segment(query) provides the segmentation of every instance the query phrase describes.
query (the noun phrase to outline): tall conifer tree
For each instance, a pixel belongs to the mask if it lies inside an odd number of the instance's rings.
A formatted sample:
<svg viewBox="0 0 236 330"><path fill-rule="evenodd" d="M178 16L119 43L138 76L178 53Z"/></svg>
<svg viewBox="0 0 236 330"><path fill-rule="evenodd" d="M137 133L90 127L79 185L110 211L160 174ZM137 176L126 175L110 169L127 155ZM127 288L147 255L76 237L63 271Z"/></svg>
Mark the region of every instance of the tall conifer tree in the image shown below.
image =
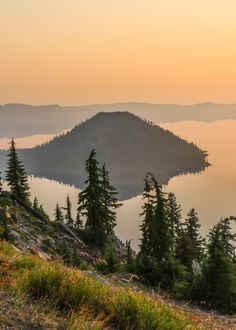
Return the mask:
<svg viewBox="0 0 236 330"><path fill-rule="evenodd" d="M193 207L188 214L184 224L186 233L191 243L191 252L190 250L191 255L191 259L200 262L202 257L203 251L202 244L203 240L199 233L200 225L197 213Z"/></svg>
<svg viewBox="0 0 236 330"><path fill-rule="evenodd" d="M175 252L175 256L178 261L187 268L188 271L191 272L193 271L192 267L193 263L192 244L189 236L185 229L181 226L178 231L178 235L176 241Z"/></svg>
<svg viewBox="0 0 236 330"><path fill-rule="evenodd" d="M89 234L91 242L99 246L105 246L107 239L106 224L104 220L104 212L102 200L103 196L101 185L100 170L98 161L96 159L96 153L93 149L90 154L88 159L85 164L85 168L87 175L87 179L84 183L87 185L85 189L79 193L79 201L78 212L86 217L86 221L85 226Z"/></svg>
<svg viewBox="0 0 236 330"><path fill-rule="evenodd" d="M139 215L143 216L143 220L141 225L140 227L142 235L140 248L142 253L147 255L151 254L151 236L154 218L154 196L153 185L152 176L149 172L144 180L144 184L143 201L144 199L143 212Z"/></svg>
<svg viewBox="0 0 236 330"><path fill-rule="evenodd" d="M222 242L224 245L225 251L230 259L235 262L235 249L236 233L232 233L232 222L234 222L236 221L236 217L231 216L231 217L221 219L218 225L219 225L220 232L221 234Z"/></svg>
<svg viewBox="0 0 236 330"><path fill-rule="evenodd" d="M116 225L116 209L120 207L122 204L118 202L116 189L110 184L109 172L106 169L105 163L104 163L101 170L101 187L102 197L103 216L103 220L105 223L106 232L108 236L112 236L114 233L114 228Z"/></svg>
<svg viewBox="0 0 236 330"><path fill-rule="evenodd" d="M10 145L10 146L7 163L6 180L10 188L11 192L18 196L18 197L24 201L28 201L29 195L29 187L26 172L24 167L21 161L19 160L15 145L14 139L12 139Z"/></svg>
<svg viewBox="0 0 236 330"><path fill-rule="evenodd" d="M166 208L166 200L164 192L162 190L162 186L158 184L154 177L153 180L155 192L155 211L154 218L151 235L151 243L153 255L156 257L157 261L164 261L168 259L171 247L171 243L170 230L167 211Z"/></svg>
<svg viewBox="0 0 236 330"><path fill-rule="evenodd" d="M174 249L175 250L179 232L181 224L181 207L177 202L176 197L174 193L170 193L168 194L167 205L167 212L170 230L171 247L172 253L174 253Z"/></svg>
<svg viewBox="0 0 236 330"><path fill-rule="evenodd" d="M233 236L229 237L229 223L227 223L227 231L223 220L213 227L209 235L209 238L207 250L207 257L202 268L202 280L201 285L202 299L206 302L209 307L214 308L227 313L236 313L236 266L228 252L228 247L230 246L235 248L235 239ZM227 245L225 244L227 239Z"/></svg>

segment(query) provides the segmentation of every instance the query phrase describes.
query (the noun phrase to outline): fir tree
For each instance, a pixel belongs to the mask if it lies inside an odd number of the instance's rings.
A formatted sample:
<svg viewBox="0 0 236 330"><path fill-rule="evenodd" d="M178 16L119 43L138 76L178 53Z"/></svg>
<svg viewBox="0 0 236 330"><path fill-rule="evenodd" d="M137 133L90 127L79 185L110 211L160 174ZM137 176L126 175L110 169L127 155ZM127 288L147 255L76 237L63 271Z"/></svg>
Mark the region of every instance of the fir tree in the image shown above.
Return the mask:
<svg viewBox="0 0 236 330"><path fill-rule="evenodd" d="M39 205L39 201L38 201L37 197L35 197L33 203L32 208L33 206L33 209L37 212L44 218L49 220L50 219L48 215L45 211L42 204Z"/></svg>
<svg viewBox="0 0 236 330"><path fill-rule="evenodd" d="M131 246L131 241L129 240L127 241L126 242L126 247L125 264L126 269L128 272L132 272L134 268L134 261L133 252Z"/></svg>
<svg viewBox="0 0 236 330"><path fill-rule="evenodd" d="M64 220L63 214L60 207L59 206L57 202L54 214L54 218L55 222L63 222Z"/></svg>
<svg viewBox="0 0 236 330"><path fill-rule="evenodd" d="M178 238L178 235L181 224L181 207L177 202L176 197L174 193L170 193L168 194L167 207L167 212L170 229L171 248L172 252L173 253L176 247L176 243Z"/></svg>
<svg viewBox="0 0 236 330"><path fill-rule="evenodd" d="M145 186L143 195L144 203L142 215L145 217L141 226L142 235L141 244L141 252L154 257L159 261L161 261L167 258L171 249L170 230L166 205L166 199L162 190L162 188L156 181L152 174L148 173L145 179Z"/></svg>
<svg viewBox="0 0 236 330"><path fill-rule="evenodd" d="M15 144L14 139L12 139L8 156L7 167L6 176L6 180L8 184L10 187L11 193L15 194L17 196L24 201L28 201L29 195L29 187L26 172L22 163L19 159L18 156L15 146Z"/></svg>
<svg viewBox="0 0 236 330"><path fill-rule="evenodd" d="M192 246L190 238L188 234L185 229L181 226L178 231L177 239L176 240L175 253L175 257L180 263L186 267L188 271L192 272L193 257L192 254Z"/></svg>
<svg viewBox="0 0 236 330"><path fill-rule="evenodd" d="M116 198L117 193L116 189L110 184L109 172L106 169L105 162L101 170L101 190L102 196L101 198L103 210L103 220L105 223L106 233L109 237L110 236L114 235L114 228L116 225L116 209L120 207L122 204L118 202L117 196Z"/></svg>
<svg viewBox="0 0 236 330"><path fill-rule="evenodd" d="M189 251L191 259L200 262L202 257L203 252L202 245L203 240L199 233L200 225L199 221L198 216L194 208L192 208L188 214L186 220L184 224L186 233L191 243L191 251Z"/></svg>
<svg viewBox="0 0 236 330"><path fill-rule="evenodd" d="M201 299L207 303L208 307L215 308L223 312L232 313L236 313L236 266L230 257L226 247L233 244L233 240L232 242L228 235L228 227L225 233L222 225L222 221L213 227L209 235L208 247L207 252L207 257L203 265L202 271L201 292L202 292ZM227 245L225 244L227 238Z"/></svg>
<svg viewBox="0 0 236 330"><path fill-rule="evenodd" d="M236 241L236 233L232 233L231 223L234 221L236 221L236 217L228 217L230 218L225 218L220 220L219 225L218 223L221 236L225 251L226 252L228 257L233 261L235 261L235 246L234 242Z"/></svg>
<svg viewBox="0 0 236 330"><path fill-rule="evenodd" d="M49 216L48 215L45 211L42 204L40 204L38 212L46 219L50 220Z"/></svg>
<svg viewBox="0 0 236 330"><path fill-rule="evenodd" d="M72 217L72 206L71 201L69 195L67 195L66 202L66 207L64 209L66 210L65 219L66 223L68 226L72 226L74 225L74 221Z"/></svg>
<svg viewBox="0 0 236 330"><path fill-rule="evenodd" d="M37 197L35 197L33 203L33 208L35 211L39 211L39 203Z"/></svg>
<svg viewBox="0 0 236 330"><path fill-rule="evenodd" d="M150 239L151 243L151 247L153 255L157 258L157 261L164 261L168 259L170 254L171 246L171 242L170 231L167 212L166 207L166 199L163 191L162 190L162 186L158 184L154 178L153 179L154 186L155 192L155 197L156 201L155 202L154 219L152 227L151 235Z"/></svg>
<svg viewBox="0 0 236 330"><path fill-rule="evenodd" d="M103 194L103 191L101 187L101 183L99 163L95 158L96 154L95 150L92 150L88 159L86 163L85 169L87 174L87 180L85 181L86 187L83 191L79 193L79 201L78 212L82 215L86 217L85 229L88 231L91 240L95 245L102 246L106 245L107 238L106 223L104 220Z"/></svg>
<svg viewBox="0 0 236 330"><path fill-rule="evenodd" d="M145 185L144 186L143 198L144 202L143 211L140 215L144 217L142 223L140 227L142 235L140 248L140 252L145 254L147 255L151 253L151 241L150 243L152 229L154 218L154 203L153 186L152 175L148 172L144 181Z"/></svg>

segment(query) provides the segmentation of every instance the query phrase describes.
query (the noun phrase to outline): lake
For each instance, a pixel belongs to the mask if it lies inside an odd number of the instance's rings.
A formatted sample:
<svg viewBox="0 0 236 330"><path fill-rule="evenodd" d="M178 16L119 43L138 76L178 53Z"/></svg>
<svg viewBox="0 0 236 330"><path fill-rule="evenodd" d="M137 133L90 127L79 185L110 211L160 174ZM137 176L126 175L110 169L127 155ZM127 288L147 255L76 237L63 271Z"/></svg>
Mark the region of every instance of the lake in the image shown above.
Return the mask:
<svg viewBox="0 0 236 330"><path fill-rule="evenodd" d="M166 191L175 193L178 201L182 207L184 218L191 207L194 207L198 213L202 227L201 229L202 235L206 235L209 229L222 217L236 215L236 120L224 120L208 123L187 121L183 122L161 124L162 127L169 130L187 140L195 143L203 149L208 151L209 155L209 161L212 165L203 172L196 174L189 174L172 178L164 189ZM65 205L66 194L70 195L74 208L74 213L77 206L78 192L76 188L46 179L31 177L29 179L32 197L37 196L50 216L53 216L53 211L57 201L61 207ZM118 225L116 229L117 235L124 241L128 239L132 239L132 246L136 249L139 243L139 226L141 222L140 214L142 203L142 197L138 196L123 202L123 206L118 211ZM17 140L18 147L31 147L40 142L44 142L52 138L53 135L42 136L39 135L31 137L27 137ZM7 147L7 139L0 139L0 147Z"/></svg>

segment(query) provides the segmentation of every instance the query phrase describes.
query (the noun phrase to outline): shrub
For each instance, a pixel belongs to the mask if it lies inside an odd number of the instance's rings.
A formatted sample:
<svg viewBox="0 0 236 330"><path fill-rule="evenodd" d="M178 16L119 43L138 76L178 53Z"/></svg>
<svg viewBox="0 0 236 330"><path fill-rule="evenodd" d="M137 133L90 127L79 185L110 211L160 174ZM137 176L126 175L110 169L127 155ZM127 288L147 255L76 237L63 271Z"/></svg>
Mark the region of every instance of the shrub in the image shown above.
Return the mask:
<svg viewBox="0 0 236 330"><path fill-rule="evenodd" d="M104 273L109 273L118 272L120 269L120 262L114 249L111 244L107 244L105 247L104 252L104 259L99 260L96 265L96 269Z"/></svg>

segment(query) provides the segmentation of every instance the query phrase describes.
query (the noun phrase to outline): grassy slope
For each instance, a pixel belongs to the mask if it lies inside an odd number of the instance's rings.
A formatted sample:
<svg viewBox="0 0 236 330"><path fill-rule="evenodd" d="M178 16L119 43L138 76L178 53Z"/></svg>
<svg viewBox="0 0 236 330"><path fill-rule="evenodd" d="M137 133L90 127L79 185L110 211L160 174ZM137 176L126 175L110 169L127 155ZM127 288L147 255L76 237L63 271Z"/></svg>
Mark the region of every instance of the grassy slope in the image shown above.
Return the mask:
<svg viewBox="0 0 236 330"><path fill-rule="evenodd" d="M52 262L46 262L34 256L27 256L21 255L13 250L8 244L0 241L0 274L1 292L9 296L10 306L12 311L9 315L9 322L11 322L11 318L17 318L24 323L24 316L20 315L27 313L27 323L32 324L38 323L43 325L39 329L104 329L108 327L111 329L164 329L168 330L189 329L203 329L192 320L193 316L185 312L170 307L162 303L157 303L151 298L144 294L108 285L104 285L80 271L76 269L66 267L61 264ZM5 318L7 314L1 315L0 322L8 322ZM6 289L5 282L10 283L10 289ZM27 327L22 327L22 329L27 329Z"/></svg>
<svg viewBox="0 0 236 330"><path fill-rule="evenodd" d="M123 288L113 281L105 285L77 269L66 267L60 263L43 261L38 256L24 255L17 252L7 243L0 241L0 329L57 329L78 330L125 329L149 330L207 329L236 329L235 318L229 318L198 311L183 310L176 305L171 306L166 300L157 301L145 293L139 293L127 287Z"/></svg>

